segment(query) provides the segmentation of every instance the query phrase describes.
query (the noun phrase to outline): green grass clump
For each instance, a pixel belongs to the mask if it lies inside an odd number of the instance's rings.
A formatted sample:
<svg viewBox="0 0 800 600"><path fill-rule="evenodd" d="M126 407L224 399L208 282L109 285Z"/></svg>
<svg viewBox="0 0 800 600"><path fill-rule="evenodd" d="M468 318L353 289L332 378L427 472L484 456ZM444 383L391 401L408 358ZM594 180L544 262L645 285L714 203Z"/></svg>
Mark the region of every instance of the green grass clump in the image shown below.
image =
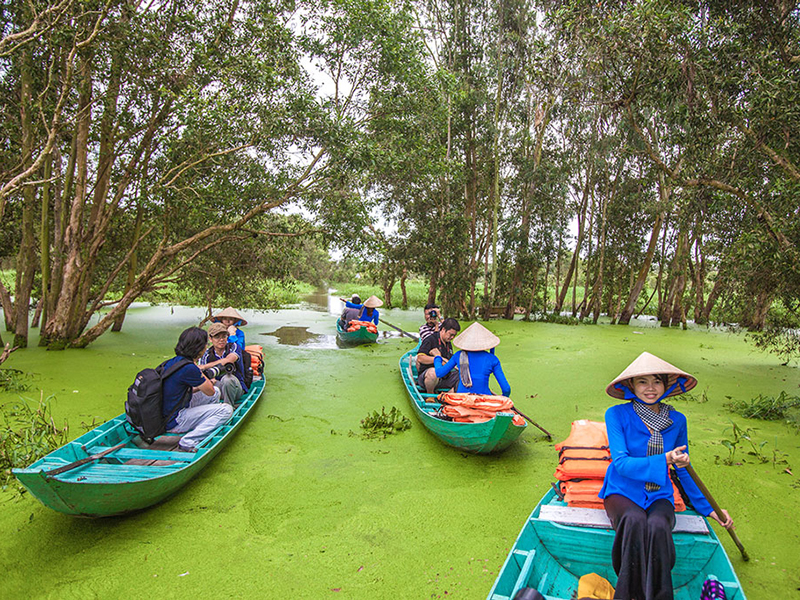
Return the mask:
<svg viewBox="0 0 800 600"><path fill-rule="evenodd" d="M65 421L63 428L56 426L50 410L50 396L46 399L40 399L37 406L32 407L25 401L13 402L0 407L4 423L0 427L0 486L4 489L10 484L18 486L12 472L12 468L23 468L68 442L68 426Z"/></svg>
<svg viewBox="0 0 800 600"><path fill-rule="evenodd" d="M0 369L0 391L19 392L26 391L29 387L30 375L17 369L9 368Z"/></svg>
<svg viewBox="0 0 800 600"><path fill-rule="evenodd" d="M758 395L749 401L735 401L724 404L729 410L746 418L768 420L772 421L785 420L796 425L800 422L800 397L788 395L785 391L781 391L777 397L764 395Z"/></svg>
<svg viewBox="0 0 800 600"><path fill-rule="evenodd" d="M410 420L401 413L396 407L392 407L388 414L383 406L380 413L374 411L361 421L360 427L365 431L360 436L366 439L371 439L378 438L383 439L392 434L410 429L411 425Z"/></svg>

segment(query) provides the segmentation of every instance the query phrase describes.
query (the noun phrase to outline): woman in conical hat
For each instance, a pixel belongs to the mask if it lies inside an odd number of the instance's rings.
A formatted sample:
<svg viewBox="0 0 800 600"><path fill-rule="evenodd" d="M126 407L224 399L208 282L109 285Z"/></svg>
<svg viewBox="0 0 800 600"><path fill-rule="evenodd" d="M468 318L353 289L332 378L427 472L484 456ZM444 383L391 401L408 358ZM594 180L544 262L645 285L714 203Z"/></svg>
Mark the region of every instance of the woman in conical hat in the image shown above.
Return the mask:
<svg viewBox="0 0 800 600"><path fill-rule="evenodd" d="M379 323L379 311L376 309L384 304L380 299L373 295L363 302L363 304L355 303L356 296L354 295L352 301L343 300L347 308L352 308L362 310L357 320L369 322L373 322L377 326Z"/></svg>
<svg viewBox="0 0 800 600"><path fill-rule="evenodd" d="M228 341L237 343L242 350L245 348L245 338L244 333L238 328L247 325L247 321L241 316L235 308L229 306L212 317L211 321L215 323L221 323L226 326L229 334Z"/></svg>
<svg viewBox="0 0 800 600"><path fill-rule="evenodd" d="M689 464L686 417L671 406L661 402L665 398L678 395L695 388L697 380L690 374L645 351L606 387L607 395L628 401L607 409L605 418L612 461L607 470L600 496L616 533L612 551L612 563L618 576L615 599L668 600L673 598L671 570L675 562L675 550L671 531L675 522L673 488L669 473L670 465L674 468L684 490L699 513L713 518L725 528L733 527L727 511L718 516L685 469Z"/></svg>
<svg viewBox="0 0 800 600"><path fill-rule="evenodd" d="M448 362L444 363L441 357L434 357L434 364L436 376L442 378L458 365L459 372L459 382L457 393L493 394L489 387L490 376L494 374L504 396L510 396L510 387L503 372L499 359L495 356L494 349L500 342L500 338L476 321L453 339L453 344L460 349L452 357Z"/></svg>

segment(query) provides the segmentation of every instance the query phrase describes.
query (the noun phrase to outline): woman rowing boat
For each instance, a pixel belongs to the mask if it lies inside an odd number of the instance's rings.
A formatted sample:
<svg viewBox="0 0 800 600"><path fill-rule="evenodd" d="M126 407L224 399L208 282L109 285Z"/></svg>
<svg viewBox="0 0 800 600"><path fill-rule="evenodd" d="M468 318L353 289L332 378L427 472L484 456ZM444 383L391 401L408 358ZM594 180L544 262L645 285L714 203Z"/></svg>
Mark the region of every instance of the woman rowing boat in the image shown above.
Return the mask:
<svg viewBox="0 0 800 600"><path fill-rule="evenodd" d="M493 394L489 387L489 377L493 374L500 385L503 396L510 396L510 387L505 377L499 360L494 353L494 348L500 343L500 339L477 321L453 339L453 344L460 349L445 364L439 355L434 358L435 373L438 378L443 378L453 369L458 366L460 376L457 392L487 395Z"/></svg>
<svg viewBox="0 0 800 600"><path fill-rule="evenodd" d="M607 470L600 494L610 521L616 533L612 550L612 565L618 576L615 598L623 600L673 600L671 571L675 564L676 556L672 533L675 522L673 491L668 468L673 465L683 488L697 512L714 519L727 529L734 525L726 510L718 516L686 470L689 461L686 417L671 406L661 402L664 398L681 394L692 389L698 383L694 377L653 355L644 352L607 386L606 391L612 397L630 401L609 408L605 415L612 461Z"/></svg>

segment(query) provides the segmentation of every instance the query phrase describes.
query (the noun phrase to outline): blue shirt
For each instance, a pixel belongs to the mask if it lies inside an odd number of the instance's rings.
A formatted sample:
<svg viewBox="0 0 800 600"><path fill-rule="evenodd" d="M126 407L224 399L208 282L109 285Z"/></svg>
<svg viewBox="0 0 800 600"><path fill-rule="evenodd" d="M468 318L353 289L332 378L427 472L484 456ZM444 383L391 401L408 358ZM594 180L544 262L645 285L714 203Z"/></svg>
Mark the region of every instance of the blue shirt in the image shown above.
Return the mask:
<svg viewBox="0 0 800 600"><path fill-rule="evenodd" d="M633 408L632 401L611 407L604 413L612 461L608 468L599 497L604 498L612 494L620 494L646 510L658 499L667 499L674 504L673 489L669 476L665 453L647 456L647 446L651 433ZM688 446L686 417L676 410L671 410L669 415L673 423L661 432L664 442L665 452L684 445ZM684 467L675 469L682 486L696 511L706 517L712 512L712 508ZM653 482L662 487L652 492L645 490L646 482Z"/></svg>
<svg viewBox="0 0 800 600"><path fill-rule="evenodd" d="M349 301L346 301L345 304L347 308L361 309L361 313L358 319L359 320L368 322L372 321L375 325L379 325L379 314L376 308L372 309L372 317L368 316L367 313L368 308L361 304L355 304Z"/></svg>
<svg viewBox="0 0 800 600"><path fill-rule="evenodd" d="M162 384L162 415L165 417L169 416L186 397L191 395L192 388L201 385L205 380L199 368L193 363L185 365L164 380ZM176 356L165 363L165 370L184 357ZM167 430L171 429L177 425L176 417L178 410L167 424Z"/></svg>
<svg viewBox="0 0 800 600"><path fill-rule="evenodd" d="M245 338L244 334L241 329L237 328L235 334L228 337L228 342L232 343L236 343L240 348L245 349Z"/></svg>
<svg viewBox="0 0 800 600"><path fill-rule="evenodd" d="M469 370L472 381L472 387L466 388L460 378L457 392L490 395L494 394L489 387L489 379L492 372L501 387L503 396L510 396L510 386L505 377L499 360L494 354L487 351L468 351ZM459 364L460 354L464 351L458 350L445 365L439 356L434 357L434 365L437 378L443 377Z"/></svg>

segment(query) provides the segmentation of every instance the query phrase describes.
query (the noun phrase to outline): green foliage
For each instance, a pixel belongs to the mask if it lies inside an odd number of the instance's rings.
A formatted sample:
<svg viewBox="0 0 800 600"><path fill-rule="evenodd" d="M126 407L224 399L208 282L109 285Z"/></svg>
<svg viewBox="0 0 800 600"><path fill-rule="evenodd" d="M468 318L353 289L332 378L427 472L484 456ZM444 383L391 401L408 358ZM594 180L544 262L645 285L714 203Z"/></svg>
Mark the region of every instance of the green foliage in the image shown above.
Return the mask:
<svg viewBox="0 0 800 600"><path fill-rule="evenodd" d="M584 319L582 320L579 318L552 312L546 313L537 313L533 316L532 320L536 321L566 325L572 325L570 326L585 324L593 324L592 319Z"/></svg>
<svg viewBox="0 0 800 600"><path fill-rule="evenodd" d="M395 406L387 413L384 406L379 413L375 410L361 421L360 426L364 431L360 436L364 439L384 439L389 435L410 429L411 425L411 421L400 412Z"/></svg>
<svg viewBox="0 0 800 600"><path fill-rule="evenodd" d="M12 469L25 467L65 444L69 439L67 422L61 427L56 426L51 414L50 403L51 397L40 399L36 406L32 407L25 401L9 403L0 407L3 422L0 426L0 484L4 490L9 484L16 485L16 480L13 476Z"/></svg>
<svg viewBox="0 0 800 600"><path fill-rule="evenodd" d="M0 368L0 391L17 392L26 391L29 387L30 374L24 372L17 369L9 368Z"/></svg>
<svg viewBox="0 0 800 600"><path fill-rule="evenodd" d="M0 282L8 291L10 295L14 294L16 275L16 270L0 270Z"/></svg>
<svg viewBox="0 0 800 600"><path fill-rule="evenodd" d="M777 421L782 420L796 427L800 427L800 397L788 395L784 390L776 397L763 395L759 395L747 402L743 400L730 402L725 405L729 410L746 418Z"/></svg>
<svg viewBox="0 0 800 600"><path fill-rule="evenodd" d="M731 439L725 439L721 440L721 444L725 447L728 452L728 456L721 458L717 455L716 459L726 465L731 466L742 463L746 460L742 457L740 462L736 462L736 453L740 445L749 445L750 449L746 454L756 458L759 463L766 463L770 460L764 453L764 447L767 441L756 442L754 435L756 430L752 428L741 429L735 422L731 421ZM728 427L723 432L727 431Z"/></svg>

